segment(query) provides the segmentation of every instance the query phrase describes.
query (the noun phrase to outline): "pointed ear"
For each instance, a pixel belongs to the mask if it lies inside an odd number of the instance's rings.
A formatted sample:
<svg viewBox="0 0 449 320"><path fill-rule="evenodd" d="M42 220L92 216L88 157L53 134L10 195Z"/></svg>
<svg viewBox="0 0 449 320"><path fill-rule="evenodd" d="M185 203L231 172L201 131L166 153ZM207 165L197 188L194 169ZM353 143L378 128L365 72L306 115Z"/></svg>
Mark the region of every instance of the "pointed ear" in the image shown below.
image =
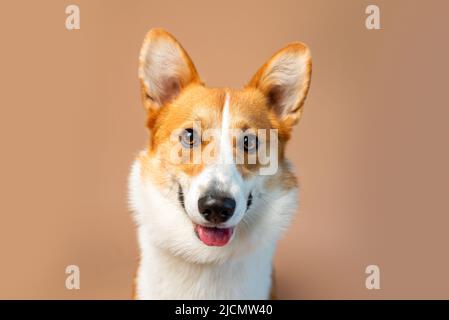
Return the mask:
<svg viewBox="0 0 449 320"><path fill-rule="evenodd" d="M279 51L266 62L253 77L247 86L259 89L266 97L269 103L281 121L284 121L286 125L292 126L298 122L302 111L303 104L308 92L311 78L311 55L308 47L304 44L297 42L288 45Z"/></svg>
<svg viewBox="0 0 449 320"><path fill-rule="evenodd" d="M141 84L142 97L144 106L148 112L157 111L161 107L171 101L179 95L183 88L192 83L201 83L195 67L187 53L176 39L166 31L162 29L152 29L147 33L140 52L139 61L139 77Z"/></svg>

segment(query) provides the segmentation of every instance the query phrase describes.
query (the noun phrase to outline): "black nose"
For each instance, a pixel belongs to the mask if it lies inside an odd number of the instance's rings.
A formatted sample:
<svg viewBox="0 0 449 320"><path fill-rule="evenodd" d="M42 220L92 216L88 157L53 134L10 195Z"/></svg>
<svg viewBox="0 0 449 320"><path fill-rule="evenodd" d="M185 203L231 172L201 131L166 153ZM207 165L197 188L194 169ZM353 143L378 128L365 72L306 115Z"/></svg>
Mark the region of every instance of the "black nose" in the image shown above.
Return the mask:
<svg viewBox="0 0 449 320"><path fill-rule="evenodd" d="M236 205L236 201L232 198L220 195L215 195L209 194L198 199L198 208L201 215L203 215L206 220L213 223L221 223L226 221L233 215Z"/></svg>

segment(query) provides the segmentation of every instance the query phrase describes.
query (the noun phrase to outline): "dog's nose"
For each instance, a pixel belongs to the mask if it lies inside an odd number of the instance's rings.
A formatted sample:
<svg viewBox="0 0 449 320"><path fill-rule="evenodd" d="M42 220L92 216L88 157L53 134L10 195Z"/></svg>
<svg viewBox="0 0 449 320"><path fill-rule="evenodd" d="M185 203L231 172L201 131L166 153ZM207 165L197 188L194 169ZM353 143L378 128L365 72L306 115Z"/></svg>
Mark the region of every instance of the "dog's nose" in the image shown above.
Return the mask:
<svg viewBox="0 0 449 320"><path fill-rule="evenodd" d="M226 221L233 215L236 205L235 199L229 197L223 196L212 195L208 194L198 200L198 208L201 215L208 221L214 223L222 223Z"/></svg>

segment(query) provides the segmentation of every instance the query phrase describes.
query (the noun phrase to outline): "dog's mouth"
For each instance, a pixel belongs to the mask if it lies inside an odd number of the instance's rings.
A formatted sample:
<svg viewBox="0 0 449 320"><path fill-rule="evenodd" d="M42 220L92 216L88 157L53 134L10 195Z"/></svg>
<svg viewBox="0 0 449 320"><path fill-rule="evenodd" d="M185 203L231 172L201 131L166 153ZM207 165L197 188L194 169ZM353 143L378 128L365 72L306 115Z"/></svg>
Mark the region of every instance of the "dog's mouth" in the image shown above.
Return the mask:
<svg viewBox="0 0 449 320"><path fill-rule="evenodd" d="M234 233L234 227L222 228L211 226L206 226L194 223L194 231L199 240L205 244L209 246L224 246L229 243ZM178 192L178 200L182 208L185 210L184 193L182 188L179 183ZM253 195L250 193L247 200L247 206L246 210L248 210L252 204L253 200Z"/></svg>
<svg viewBox="0 0 449 320"><path fill-rule="evenodd" d="M195 233L200 240L205 244L209 246L224 246L229 243L232 237L234 231L234 227L226 228L209 227L196 224L195 223L194 228Z"/></svg>

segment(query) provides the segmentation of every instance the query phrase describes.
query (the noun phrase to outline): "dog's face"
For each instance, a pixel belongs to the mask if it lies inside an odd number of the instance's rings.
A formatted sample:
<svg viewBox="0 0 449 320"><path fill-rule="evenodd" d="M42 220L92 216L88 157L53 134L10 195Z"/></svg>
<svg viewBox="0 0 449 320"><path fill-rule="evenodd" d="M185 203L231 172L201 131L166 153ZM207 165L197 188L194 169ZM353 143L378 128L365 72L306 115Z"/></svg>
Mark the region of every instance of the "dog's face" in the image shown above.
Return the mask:
<svg viewBox="0 0 449 320"><path fill-rule="evenodd" d="M293 125L298 122L310 83L311 61L308 48L300 43L293 43L276 53L254 76L247 86L242 90L207 88L203 85L190 58L173 36L160 29L153 29L147 35L140 53L139 77L141 81L143 103L148 115L147 124L151 134L149 148L138 158L139 174L139 200L133 200L135 207L140 207L138 221L141 226L145 225L154 242L174 253L196 262L222 261L232 256L241 254L276 239L288 224L296 203L296 181L284 157L284 150Z"/></svg>

